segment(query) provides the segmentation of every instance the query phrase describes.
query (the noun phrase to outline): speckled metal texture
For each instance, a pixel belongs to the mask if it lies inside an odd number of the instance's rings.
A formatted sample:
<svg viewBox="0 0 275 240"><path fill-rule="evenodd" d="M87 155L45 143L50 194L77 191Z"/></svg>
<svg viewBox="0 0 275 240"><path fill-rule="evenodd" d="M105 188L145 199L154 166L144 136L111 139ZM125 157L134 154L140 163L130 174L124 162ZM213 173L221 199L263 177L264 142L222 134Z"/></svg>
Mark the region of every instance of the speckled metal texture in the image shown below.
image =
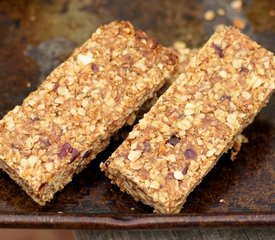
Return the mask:
<svg viewBox="0 0 275 240"><path fill-rule="evenodd" d="M153 214L152 209L136 202L129 196L120 192L99 170L99 162L106 160L118 143L112 142L109 148L105 151L69 184L63 191L58 193L52 202L43 207L37 205L4 173L0 172L0 227L74 228L91 228L95 229L114 228L132 229L143 228L172 228L192 226L275 226L274 203L274 186L275 121L274 117L275 107L275 96L273 95L269 104L258 116L253 123L244 132L250 143L244 144L235 161L230 161L229 155L224 155L215 167L189 197L180 214L172 216ZM172 45L175 40L185 41L189 47L200 47L213 32L213 27L219 23L230 23L236 17L241 17L247 22L243 32L274 53L275 47L274 4L272 0L259 1L253 0L244 1L242 11L231 10L230 1L187 1L162 1L162 5L153 0L143 1L139 0L131 1L61 0L56 1L44 0L34 0L10 1L2 0L0 4L0 113L1 117L24 99L55 66L66 58L74 47L81 44L99 25L117 19L131 20L136 28L141 28L150 33L166 46ZM204 21L204 12L209 9L216 9L221 7L226 10L225 16L218 16L212 21Z"/></svg>

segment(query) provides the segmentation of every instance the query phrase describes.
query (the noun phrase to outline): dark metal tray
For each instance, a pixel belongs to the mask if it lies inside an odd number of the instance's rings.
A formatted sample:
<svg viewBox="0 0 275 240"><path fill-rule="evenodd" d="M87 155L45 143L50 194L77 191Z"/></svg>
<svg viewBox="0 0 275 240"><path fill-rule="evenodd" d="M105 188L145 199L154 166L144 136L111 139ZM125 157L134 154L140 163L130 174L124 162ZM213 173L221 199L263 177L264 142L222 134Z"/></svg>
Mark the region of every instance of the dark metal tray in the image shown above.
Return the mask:
<svg viewBox="0 0 275 240"><path fill-rule="evenodd" d="M275 95L268 105L244 132L250 142L244 145L234 162L230 161L228 155L224 155L215 167L189 197L180 215L165 215L153 214L151 208L136 202L129 196L120 192L116 186L112 186L107 178L99 171L98 163L107 159L108 155L117 147L117 143L112 142L109 148L105 151L69 184L52 201L43 207L37 205L4 173L0 171L0 227L56 228L131 229L174 228L196 226L274 226L275 222L274 204L275 126ZM22 101L57 64L64 60L75 46L79 45L101 24L116 19L126 19L132 21L136 27L148 31L162 43L168 46L178 40L186 42L189 47L200 47L213 31L213 27L219 23L230 24L235 18L242 18L246 23L245 32L265 47L274 52L275 26L275 10L273 1L244 1L243 11L231 10L230 1L168 1L140 0L134 1L122 0L118 1L110 0L101 1L91 0L80 1L74 0L43 1L27 0L18 1L12 0L2 0L0 6L0 117ZM220 7L226 10L226 16L218 16L212 21L208 22L203 19L204 12L208 9L216 9Z"/></svg>

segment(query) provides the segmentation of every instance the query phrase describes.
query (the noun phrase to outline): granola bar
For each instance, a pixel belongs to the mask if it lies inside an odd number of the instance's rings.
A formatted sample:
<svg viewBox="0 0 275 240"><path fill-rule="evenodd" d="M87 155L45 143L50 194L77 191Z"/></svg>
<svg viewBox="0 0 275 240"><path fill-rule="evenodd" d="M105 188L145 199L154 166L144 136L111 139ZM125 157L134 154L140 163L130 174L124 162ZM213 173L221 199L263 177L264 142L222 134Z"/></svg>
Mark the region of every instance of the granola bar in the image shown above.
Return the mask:
<svg viewBox="0 0 275 240"><path fill-rule="evenodd" d="M72 178L73 174L80 171L101 151L108 145L110 137L125 124L131 113L135 111L163 85L166 78L171 74L178 58L168 49L164 48L143 32L139 30L135 32L132 26L129 22L120 21L111 23L101 27L79 48L63 63L54 70L35 92L31 93L24 101L21 106L17 106L0 121L0 167L6 171L35 201L42 205L53 198L55 192L63 188Z"/></svg>
<svg viewBox="0 0 275 240"><path fill-rule="evenodd" d="M232 147L234 140L247 125L252 122L255 116L267 103L269 98L275 87L274 81L275 71L275 58L273 54L266 50L232 27L220 27L191 61L184 74L179 77L144 117L120 146L105 163L101 163L101 168L114 184L118 185L122 191L129 193L133 198L153 207L158 213L179 213L189 193L201 182L203 178L212 168L222 154Z"/></svg>

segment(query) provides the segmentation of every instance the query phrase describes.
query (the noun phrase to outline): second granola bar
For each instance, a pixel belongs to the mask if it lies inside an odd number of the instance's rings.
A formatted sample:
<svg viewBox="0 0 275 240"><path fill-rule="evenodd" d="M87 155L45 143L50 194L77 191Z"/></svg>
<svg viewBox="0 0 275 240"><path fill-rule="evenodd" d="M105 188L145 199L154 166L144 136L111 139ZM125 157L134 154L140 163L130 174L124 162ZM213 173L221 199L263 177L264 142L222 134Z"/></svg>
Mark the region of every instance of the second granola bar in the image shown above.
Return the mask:
<svg viewBox="0 0 275 240"><path fill-rule="evenodd" d="M274 89L275 63L274 55L263 48L235 29L231 28L219 28L216 32L192 60L186 70L159 99L151 109L135 127L128 137L106 162L101 164L101 168L114 184L118 185L122 191L126 191L137 200L153 207L157 212L166 213L179 213L188 195L211 169L223 153L232 147L235 137L253 120L255 116L266 103Z"/></svg>

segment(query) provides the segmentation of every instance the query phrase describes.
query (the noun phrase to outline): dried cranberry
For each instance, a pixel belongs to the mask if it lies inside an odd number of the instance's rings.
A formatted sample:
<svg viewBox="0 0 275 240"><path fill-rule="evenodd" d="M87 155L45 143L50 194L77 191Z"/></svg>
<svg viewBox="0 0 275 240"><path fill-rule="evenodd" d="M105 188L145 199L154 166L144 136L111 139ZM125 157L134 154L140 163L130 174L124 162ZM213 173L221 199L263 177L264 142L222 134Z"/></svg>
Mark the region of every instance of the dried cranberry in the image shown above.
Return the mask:
<svg viewBox="0 0 275 240"><path fill-rule="evenodd" d="M80 153L77 149L73 148L72 150L72 154L70 159L70 163L74 162L80 154Z"/></svg>
<svg viewBox="0 0 275 240"><path fill-rule="evenodd" d="M17 147L14 143L11 143L11 146L12 148L20 150L21 149L18 145Z"/></svg>
<svg viewBox="0 0 275 240"><path fill-rule="evenodd" d="M54 89L56 91L60 85L57 81L54 85L53 91Z"/></svg>
<svg viewBox="0 0 275 240"><path fill-rule="evenodd" d="M43 146L44 147L46 148L50 146L51 144L49 140L50 139L45 138L47 139L39 139L39 141Z"/></svg>
<svg viewBox="0 0 275 240"><path fill-rule="evenodd" d="M108 167L110 163L110 161L106 160L103 164L103 166L102 166L104 170L108 169Z"/></svg>
<svg viewBox="0 0 275 240"><path fill-rule="evenodd" d="M117 95L114 100L116 101L114 102L119 102L120 101L120 97L121 96Z"/></svg>
<svg viewBox="0 0 275 240"><path fill-rule="evenodd" d="M95 74L96 73L99 71L99 68L97 64L93 63L91 64L91 68Z"/></svg>
<svg viewBox="0 0 275 240"><path fill-rule="evenodd" d="M146 35L145 34L142 30L138 29L137 28L135 35L136 39L139 41L143 39L146 39Z"/></svg>
<svg viewBox="0 0 275 240"><path fill-rule="evenodd" d="M188 148L190 149L186 149L184 152L184 155L186 159L190 159L195 160L197 158L197 154L195 150L191 148Z"/></svg>
<svg viewBox="0 0 275 240"><path fill-rule="evenodd" d="M152 38L149 38L147 42L148 42L148 44L151 49L155 49L158 45L158 42Z"/></svg>
<svg viewBox="0 0 275 240"><path fill-rule="evenodd" d="M180 142L181 138L177 137L176 135L172 135L168 141L168 143L169 143L174 146L175 146Z"/></svg>
<svg viewBox="0 0 275 240"><path fill-rule="evenodd" d="M173 65L177 63L178 62L178 58L175 54L171 53L169 53L169 59Z"/></svg>
<svg viewBox="0 0 275 240"><path fill-rule="evenodd" d="M32 117L31 116L31 120L34 122L40 120L40 118L36 116Z"/></svg>
<svg viewBox="0 0 275 240"><path fill-rule="evenodd" d="M69 152L70 154L73 150L72 146L68 143L64 143L61 147L59 152L58 155L59 158L63 158L67 156Z"/></svg>
<svg viewBox="0 0 275 240"><path fill-rule="evenodd" d="M244 67L241 67L240 72L241 73L248 73L249 72L248 68Z"/></svg>
<svg viewBox="0 0 275 240"><path fill-rule="evenodd" d="M221 102L222 101L227 100L231 100L231 96L229 95L224 95L220 97Z"/></svg>
<svg viewBox="0 0 275 240"><path fill-rule="evenodd" d="M186 174L187 172L189 167L187 166L185 166L182 171L183 174Z"/></svg>
<svg viewBox="0 0 275 240"><path fill-rule="evenodd" d="M91 154L91 150L89 150L85 152L83 156L83 158L86 158L90 156Z"/></svg>
<svg viewBox="0 0 275 240"><path fill-rule="evenodd" d="M223 49L221 48L217 45L213 43L212 42L211 47L214 48L216 54L221 58L225 57L224 56Z"/></svg>
<svg viewBox="0 0 275 240"><path fill-rule="evenodd" d="M47 184L47 182L46 182L44 183L43 183L39 186L38 191L42 190Z"/></svg>
<svg viewBox="0 0 275 240"><path fill-rule="evenodd" d="M143 144L144 146L144 150L145 152L149 152L151 150L151 146L149 142L145 141Z"/></svg>

